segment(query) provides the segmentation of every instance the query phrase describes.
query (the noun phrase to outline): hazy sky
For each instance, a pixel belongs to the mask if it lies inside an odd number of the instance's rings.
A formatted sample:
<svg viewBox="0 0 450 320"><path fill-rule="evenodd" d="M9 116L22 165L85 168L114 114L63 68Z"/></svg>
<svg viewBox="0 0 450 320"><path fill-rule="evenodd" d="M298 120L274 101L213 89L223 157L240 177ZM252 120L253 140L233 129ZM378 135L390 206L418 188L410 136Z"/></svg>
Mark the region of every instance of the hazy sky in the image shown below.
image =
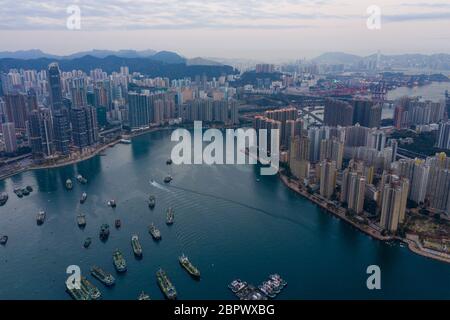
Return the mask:
<svg viewBox="0 0 450 320"><path fill-rule="evenodd" d="M450 53L450 0L240 0L38 0L0 0L0 51L37 48L53 54L64 54L93 49L139 49L172 50L188 57L196 56L234 58L253 58L262 60L308 58L327 51L342 51L358 54L370 54L379 50L383 53ZM366 24L368 16L366 9L372 5L377 5L381 10L381 30L369 30ZM81 30L70 30L65 26L70 15L66 10L73 5L79 6L81 15Z"/></svg>

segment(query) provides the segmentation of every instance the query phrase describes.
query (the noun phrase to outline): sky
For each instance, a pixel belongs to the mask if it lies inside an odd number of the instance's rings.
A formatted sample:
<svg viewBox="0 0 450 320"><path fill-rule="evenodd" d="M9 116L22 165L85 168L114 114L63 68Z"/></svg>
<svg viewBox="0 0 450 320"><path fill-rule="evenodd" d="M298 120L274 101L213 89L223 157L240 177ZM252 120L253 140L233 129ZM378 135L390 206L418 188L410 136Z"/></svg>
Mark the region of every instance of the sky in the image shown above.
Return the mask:
<svg viewBox="0 0 450 320"><path fill-rule="evenodd" d="M384 54L419 53L450 53L450 0L227 0L18 0L0 0L0 51L39 49L49 53L62 55L93 49L171 50L187 57L198 57L241 58L274 61L315 57L325 52L340 51L361 55L369 55L379 50ZM374 11L367 11L370 6L378 6Z"/></svg>

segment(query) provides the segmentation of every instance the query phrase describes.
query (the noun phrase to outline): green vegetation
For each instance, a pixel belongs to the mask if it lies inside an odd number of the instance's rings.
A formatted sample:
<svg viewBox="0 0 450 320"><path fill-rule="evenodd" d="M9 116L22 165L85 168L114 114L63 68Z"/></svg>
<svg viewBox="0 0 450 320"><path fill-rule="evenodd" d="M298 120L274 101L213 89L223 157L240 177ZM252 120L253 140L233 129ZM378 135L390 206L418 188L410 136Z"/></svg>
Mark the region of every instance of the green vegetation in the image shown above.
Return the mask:
<svg viewBox="0 0 450 320"><path fill-rule="evenodd" d="M436 132L423 132L418 134L410 130L400 130L402 131L397 131L391 134L390 138L397 139L411 138L415 141L410 144L399 144L400 147L409 151L425 155L426 156L432 156L437 153L444 152L450 157L450 150L446 150L440 149L435 147L436 141Z"/></svg>

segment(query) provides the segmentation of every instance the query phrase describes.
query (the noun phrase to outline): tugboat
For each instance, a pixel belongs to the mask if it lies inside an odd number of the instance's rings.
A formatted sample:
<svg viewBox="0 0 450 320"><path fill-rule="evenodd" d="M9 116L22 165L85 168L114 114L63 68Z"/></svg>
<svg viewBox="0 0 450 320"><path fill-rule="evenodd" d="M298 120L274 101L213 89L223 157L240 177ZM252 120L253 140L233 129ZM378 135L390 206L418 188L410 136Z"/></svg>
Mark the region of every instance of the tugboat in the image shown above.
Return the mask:
<svg viewBox="0 0 450 320"><path fill-rule="evenodd" d="M87 197L87 193L85 192L83 192L81 197L80 199L80 203L82 204L86 201Z"/></svg>
<svg viewBox="0 0 450 320"><path fill-rule="evenodd" d="M107 286L111 286L114 285L115 281L115 278L109 273L105 271L99 267L95 266L94 265L91 269L91 275Z"/></svg>
<svg viewBox="0 0 450 320"><path fill-rule="evenodd" d="M149 198L148 205L150 209L153 209L154 208L156 203L156 199L154 195L150 195Z"/></svg>
<svg viewBox="0 0 450 320"><path fill-rule="evenodd" d="M78 182L82 184L86 184L87 183L87 179L85 178L80 174L76 176L76 178Z"/></svg>
<svg viewBox="0 0 450 320"><path fill-rule="evenodd" d="M166 224L168 225L172 225L174 222L174 212L172 208L170 206L167 210L166 217Z"/></svg>
<svg viewBox="0 0 450 320"><path fill-rule="evenodd" d="M8 240L8 236L4 235L2 236L0 236L0 245L6 245L6 244Z"/></svg>
<svg viewBox="0 0 450 320"><path fill-rule="evenodd" d="M193 277L197 279L201 278L200 277L200 273L198 269L189 261L188 257L183 254L180 258L179 256L179 261L182 267Z"/></svg>
<svg viewBox="0 0 450 320"><path fill-rule="evenodd" d="M67 179L65 183L65 186L67 190L72 190L73 188L73 184L71 179Z"/></svg>
<svg viewBox="0 0 450 320"><path fill-rule="evenodd" d="M169 158L166 162L167 165L171 165L173 162L171 158Z"/></svg>
<svg viewBox="0 0 450 320"><path fill-rule="evenodd" d="M108 239L110 231L109 230L109 225L107 224L103 224L101 227L99 236L102 241L106 241Z"/></svg>
<svg viewBox="0 0 450 320"><path fill-rule="evenodd" d="M77 223L78 227L83 228L86 226L86 219L85 215L80 213L77 217Z"/></svg>
<svg viewBox="0 0 450 320"><path fill-rule="evenodd" d="M42 225L44 223L46 216L46 214L44 210L40 210L38 214L37 215L37 223L38 225Z"/></svg>
<svg viewBox="0 0 450 320"><path fill-rule="evenodd" d="M153 223L149 226L149 232L153 238L153 239L159 241L157 240L161 240L161 235L160 230L159 230L155 227Z"/></svg>
<svg viewBox="0 0 450 320"><path fill-rule="evenodd" d="M164 183L169 183L174 179L169 175L164 178Z"/></svg>
<svg viewBox="0 0 450 320"><path fill-rule="evenodd" d="M131 239L132 248L135 255L135 256L140 257L142 257L142 248L137 235L133 235Z"/></svg>
<svg viewBox="0 0 450 320"><path fill-rule="evenodd" d="M115 222L115 228L118 229L121 227L121 220L120 219L116 219Z"/></svg>
<svg viewBox="0 0 450 320"><path fill-rule="evenodd" d="M127 270L127 266L126 261L121 253L117 248L113 254L113 262L117 272L124 272Z"/></svg>
<svg viewBox="0 0 450 320"><path fill-rule="evenodd" d="M1 194L0 192L0 206L1 206L5 205L9 197L7 193L6 192L2 192Z"/></svg>
<svg viewBox="0 0 450 320"><path fill-rule="evenodd" d="M92 300L98 300L101 298L101 294L100 290L84 277L82 275L81 280L81 286L89 295Z"/></svg>
<svg viewBox="0 0 450 320"><path fill-rule="evenodd" d="M89 236L88 238L86 238L83 245L85 249L89 248L90 244L91 245L92 240Z"/></svg>
<svg viewBox="0 0 450 320"><path fill-rule="evenodd" d="M147 300L151 300L149 295L147 294L143 291L142 291L139 296L138 299L140 301Z"/></svg>
<svg viewBox="0 0 450 320"><path fill-rule="evenodd" d="M168 277L164 270L160 268L157 272L156 275L158 284L162 292L163 292L167 299L171 300L175 300L177 297L177 293L175 288Z"/></svg>
<svg viewBox="0 0 450 320"><path fill-rule="evenodd" d="M118 205L116 205L116 201L113 199L112 199L108 201L107 204L109 206L112 208L114 208Z"/></svg>

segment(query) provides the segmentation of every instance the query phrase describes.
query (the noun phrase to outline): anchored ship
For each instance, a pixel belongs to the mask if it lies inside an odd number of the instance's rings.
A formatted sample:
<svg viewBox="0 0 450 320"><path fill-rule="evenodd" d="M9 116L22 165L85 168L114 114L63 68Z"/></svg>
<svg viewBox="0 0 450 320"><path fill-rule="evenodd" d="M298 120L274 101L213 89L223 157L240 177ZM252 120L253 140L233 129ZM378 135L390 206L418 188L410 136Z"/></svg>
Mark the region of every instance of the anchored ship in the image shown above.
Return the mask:
<svg viewBox="0 0 450 320"><path fill-rule="evenodd" d="M169 175L164 178L164 183L169 183L174 179Z"/></svg>
<svg viewBox="0 0 450 320"><path fill-rule="evenodd" d="M154 195L150 195L149 198L148 204L151 209L153 209L154 208L156 203L156 199Z"/></svg>
<svg viewBox="0 0 450 320"><path fill-rule="evenodd" d="M195 278L200 278L200 271L189 261L188 257L183 254L183 255L179 257L179 261L181 265L189 274Z"/></svg>
<svg viewBox="0 0 450 320"><path fill-rule="evenodd" d="M166 162L167 165L171 165L173 162L171 158L169 158Z"/></svg>
<svg viewBox="0 0 450 320"><path fill-rule="evenodd" d="M174 222L174 212L172 208L170 206L167 210L166 217L166 224L168 225L172 225Z"/></svg>
<svg viewBox="0 0 450 320"><path fill-rule="evenodd" d="M8 236L6 235L2 235L4 236L0 236L0 245L6 245L6 244L8 240Z"/></svg>
<svg viewBox="0 0 450 320"><path fill-rule="evenodd" d="M85 249L86 248L87 249L91 244L92 240L89 236L88 238L86 238L83 245Z"/></svg>
<svg viewBox="0 0 450 320"><path fill-rule="evenodd" d="M67 190L72 190L73 188L73 184L71 179L67 179L65 183L65 186Z"/></svg>
<svg viewBox="0 0 450 320"><path fill-rule="evenodd" d="M115 221L115 225L116 229L119 229L121 226L121 220L120 219L116 219Z"/></svg>
<svg viewBox="0 0 450 320"><path fill-rule="evenodd" d="M44 223L46 216L46 214L44 210L40 210L37 215L37 219L36 217L37 223L38 225L42 225Z"/></svg>
<svg viewBox="0 0 450 320"><path fill-rule="evenodd" d="M92 300L91 296L87 289L83 286L81 284L80 288L74 288L76 287L70 288L66 282L66 290L72 298L72 299L81 301Z"/></svg>
<svg viewBox="0 0 450 320"><path fill-rule="evenodd" d="M87 197L87 193L85 192L83 192L80 199L80 203L82 204L86 201Z"/></svg>
<svg viewBox="0 0 450 320"><path fill-rule="evenodd" d="M108 201L107 204L109 206L113 208L115 208L117 205L115 200L113 199L112 199Z"/></svg>
<svg viewBox="0 0 450 320"><path fill-rule="evenodd" d="M86 225L86 220L85 215L80 213L77 217L77 223L80 228L84 228Z"/></svg>
<svg viewBox="0 0 450 320"><path fill-rule="evenodd" d="M159 230L159 229L156 228L153 223L149 226L149 232L155 241L156 240L161 240L161 234Z"/></svg>
<svg viewBox="0 0 450 320"><path fill-rule="evenodd" d="M117 272L125 272L127 269L127 265L126 261L121 252L120 252L117 248L113 254L113 262Z"/></svg>
<svg viewBox="0 0 450 320"><path fill-rule="evenodd" d="M109 225L107 224L103 224L101 227L100 231L99 236L101 240L106 241L108 239L110 231L109 230Z"/></svg>
<svg viewBox="0 0 450 320"><path fill-rule="evenodd" d="M85 291L87 291L89 295L92 300L98 300L101 298L101 294L100 290L84 277L82 275L81 280L81 287L85 289Z"/></svg>
<svg viewBox="0 0 450 320"><path fill-rule="evenodd" d="M142 247L139 241L139 239L137 235L133 235L131 239L132 246L134 254L138 257L142 257Z"/></svg>
<svg viewBox="0 0 450 320"><path fill-rule="evenodd" d="M168 277L164 270L160 268L157 272L156 275L158 284L162 292L163 292L167 299L171 300L175 300L177 297L177 293L175 288Z"/></svg>
<svg viewBox="0 0 450 320"><path fill-rule="evenodd" d="M115 281L115 278L109 273L97 266L93 266L91 269L91 275L107 286L111 286L114 285Z"/></svg>
<svg viewBox="0 0 450 320"><path fill-rule="evenodd" d="M85 178L80 174L76 176L76 178L78 182L82 184L86 184L87 183L87 179Z"/></svg>
<svg viewBox="0 0 450 320"><path fill-rule="evenodd" d="M7 193L6 192L2 192L1 194L0 192L0 206L1 206L5 205L9 197Z"/></svg>

